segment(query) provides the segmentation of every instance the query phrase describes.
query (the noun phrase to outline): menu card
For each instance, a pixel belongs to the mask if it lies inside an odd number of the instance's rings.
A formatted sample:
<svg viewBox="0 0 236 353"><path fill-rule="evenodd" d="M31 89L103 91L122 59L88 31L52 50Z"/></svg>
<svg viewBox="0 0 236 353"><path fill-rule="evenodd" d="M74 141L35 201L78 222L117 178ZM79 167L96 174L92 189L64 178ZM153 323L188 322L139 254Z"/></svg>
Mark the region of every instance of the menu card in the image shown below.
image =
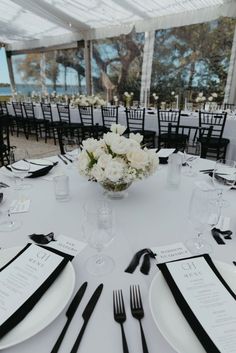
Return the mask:
<svg viewBox="0 0 236 353"><path fill-rule="evenodd" d="M236 296L221 276L215 267L209 255L198 256L158 265L164 276L171 290L176 301L193 330L203 345L207 352L216 353L230 353L235 352L236 342Z"/></svg>
<svg viewBox="0 0 236 353"><path fill-rule="evenodd" d="M67 264L68 260L61 256L46 249L33 244L28 244L20 253L0 270L0 338L5 334L24 318L37 302Z"/></svg>

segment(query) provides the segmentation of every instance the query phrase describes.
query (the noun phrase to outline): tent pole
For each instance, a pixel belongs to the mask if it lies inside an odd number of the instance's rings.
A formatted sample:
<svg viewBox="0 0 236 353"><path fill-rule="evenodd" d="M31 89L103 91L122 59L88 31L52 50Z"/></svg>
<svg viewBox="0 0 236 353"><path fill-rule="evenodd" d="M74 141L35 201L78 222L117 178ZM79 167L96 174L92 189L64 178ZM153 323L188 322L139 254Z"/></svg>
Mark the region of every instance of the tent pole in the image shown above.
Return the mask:
<svg viewBox="0 0 236 353"><path fill-rule="evenodd" d="M9 73L10 83L12 92L16 91L16 87L15 82L13 68L12 61L12 57L10 52L6 51L6 56L8 69Z"/></svg>
<svg viewBox="0 0 236 353"><path fill-rule="evenodd" d="M225 88L224 103L228 103L235 104L236 102L236 27L235 25L235 29L233 41L232 45L231 54L228 72L226 85Z"/></svg>
<svg viewBox="0 0 236 353"><path fill-rule="evenodd" d="M91 50L92 48L91 41L87 40L85 40L84 45L84 49L85 67L86 85L87 94L90 95L92 94L92 85L91 68Z"/></svg>

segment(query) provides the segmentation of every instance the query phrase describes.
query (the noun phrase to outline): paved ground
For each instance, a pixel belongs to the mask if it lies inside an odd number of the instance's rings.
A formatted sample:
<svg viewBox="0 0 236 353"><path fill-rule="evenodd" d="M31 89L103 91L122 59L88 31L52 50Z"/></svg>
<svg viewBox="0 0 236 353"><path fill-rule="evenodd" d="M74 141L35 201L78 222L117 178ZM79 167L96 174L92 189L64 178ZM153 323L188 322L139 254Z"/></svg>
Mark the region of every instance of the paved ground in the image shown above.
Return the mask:
<svg viewBox="0 0 236 353"><path fill-rule="evenodd" d="M45 143L43 139L39 139L37 143L35 136L30 136L28 141L22 133L19 137L16 137L16 133L14 136L10 136L10 145L25 149L27 150L31 158L32 157L39 158L54 155L60 153L59 145L54 145L54 143L52 139Z"/></svg>

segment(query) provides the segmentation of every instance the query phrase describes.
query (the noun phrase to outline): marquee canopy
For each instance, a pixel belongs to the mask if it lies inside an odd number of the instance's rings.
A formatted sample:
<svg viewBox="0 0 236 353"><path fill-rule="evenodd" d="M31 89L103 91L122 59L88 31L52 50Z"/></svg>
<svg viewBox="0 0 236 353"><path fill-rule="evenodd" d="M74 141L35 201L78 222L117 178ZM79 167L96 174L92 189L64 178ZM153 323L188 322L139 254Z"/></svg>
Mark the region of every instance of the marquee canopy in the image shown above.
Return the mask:
<svg viewBox="0 0 236 353"><path fill-rule="evenodd" d="M0 23L0 42L6 44L8 50L20 50L61 45L74 42L83 39L96 39L115 36L128 33L135 27L136 32L144 32L151 31L156 29L174 27L213 20L221 16L225 16L236 17L236 0L132 0L1 0Z"/></svg>

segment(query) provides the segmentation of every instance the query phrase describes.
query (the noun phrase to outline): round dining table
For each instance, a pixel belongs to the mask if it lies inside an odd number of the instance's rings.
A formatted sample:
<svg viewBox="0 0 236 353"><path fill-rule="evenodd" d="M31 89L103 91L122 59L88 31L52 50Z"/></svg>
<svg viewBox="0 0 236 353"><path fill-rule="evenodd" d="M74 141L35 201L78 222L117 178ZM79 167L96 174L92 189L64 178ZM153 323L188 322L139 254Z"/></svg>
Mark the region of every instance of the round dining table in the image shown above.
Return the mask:
<svg viewBox="0 0 236 353"><path fill-rule="evenodd" d="M134 182L128 190L128 195L122 199L109 199L110 203L115 215L114 240L102 250L113 258L115 265L114 270L110 273L103 276L95 276L88 273L86 267L86 260L97 252L89 244L73 259L72 263L75 273L75 281L74 294L85 281L89 282L88 287L71 323L59 351L63 353L69 353L83 323L82 313L89 299L96 288L100 283L104 283L104 289L91 317L78 350L81 353L103 352L110 353L123 353L120 326L114 321L113 312L113 290L122 289L126 311L126 319L124 327L130 353L143 353L140 332L138 321L132 317L130 309L130 286L139 284L143 301L144 315L142 322L146 338L149 353L172 353L176 351L173 347L163 336L155 323L150 306L150 285L159 272L154 259L151 262L151 269L148 275L141 273L139 267L132 274L124 272L133 256L139 249L157 247L181 242L185 244L187 240L193 237L197 234L188 218L189 203L192 191L199 180L210 182L210 177L199 172L194 176L186 176L182 167L180 184L173 188L167 182L168 165L160 165L154 175L141 181ZM86 201L95 201L105 197L103 190L98 183L88 181L78 173L76 162L65 164L57 156L47 157L58 163L47 176L27 180L31 186L28 190L16 191L14 187L15 182L14 177L2 171L0 181L11 186L1 190L4 194L4 201L0 206L1 210L0 219L13 200L24 195L30 202L30 207L28 212L11 215L21 222L21 227L13 232L0 232L0 249L25 246L30 240L29 235L34 233L47 234L53 231L56 237L63 235L83 241L82 221L83 217L83 207ZM2 350L8 353L46 353L51 351L66 321L66 310L74 295L55 320L42 330L25 341L23 334L22 342ZM224 245L217 244L209 230L203 235L212 247L211 258L215 261L221 261L229 264L236 275L236 267L232 265L236 258L236 190L232 189L223 194L229 205L222 210L223 215L230 217L230 228L233 233L232 239L226 240ZM53 176L63 173L69 176L70 197L67 202L61 202L55 199ZM214 168L214 161L198 159L197 166L198 170ZM156 301L160 301L157 290L155 294ZM45 309L50 313L50 305ZM198 352L204 352L203 348Z"/></svg>

